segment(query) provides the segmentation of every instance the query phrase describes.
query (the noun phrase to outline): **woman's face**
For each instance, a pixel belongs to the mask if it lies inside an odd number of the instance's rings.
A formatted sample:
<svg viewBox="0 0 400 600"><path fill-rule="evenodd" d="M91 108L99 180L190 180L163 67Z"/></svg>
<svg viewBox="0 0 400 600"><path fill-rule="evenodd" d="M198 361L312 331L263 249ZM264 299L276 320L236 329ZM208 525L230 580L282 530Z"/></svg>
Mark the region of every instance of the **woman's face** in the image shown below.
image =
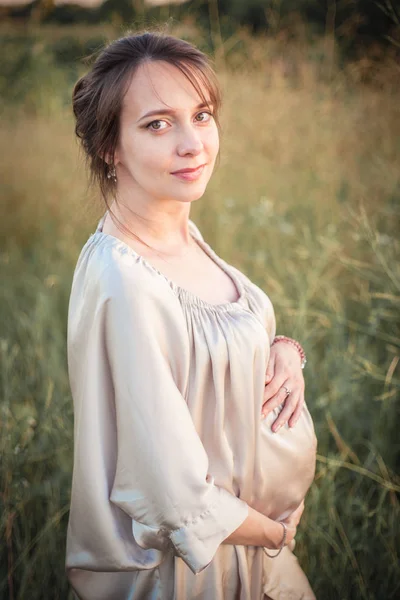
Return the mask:
<svg viewBox="0 0 400 600"><path fill-rule="evenodd" d="M209 108L205 106L196 91L179 69L165 62L152 61L140 66L133 77L123 102L120 120L120 134L114 160L116 168L118 184L118 191L136 194L145 202L154 201L162 202L173 201L186 203L198 199L203 195L213 170L219 147L219 139L217 126ZM196 168L203 165L196 173L177 175L176 171ZM210 100L205 89L205 97Z"/></svg>

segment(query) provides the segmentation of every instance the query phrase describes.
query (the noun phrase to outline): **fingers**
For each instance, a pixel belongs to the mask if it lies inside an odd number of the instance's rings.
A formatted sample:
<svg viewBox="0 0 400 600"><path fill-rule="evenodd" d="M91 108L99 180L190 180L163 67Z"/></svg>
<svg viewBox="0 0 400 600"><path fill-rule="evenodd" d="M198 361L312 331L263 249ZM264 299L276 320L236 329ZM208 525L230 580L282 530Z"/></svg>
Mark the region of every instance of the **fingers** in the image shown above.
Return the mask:
<svg viewBox="0 0 400 600"><path fill-rule="evenodd" d="M292 526L298 526L305 508L304 499L300 504L287 519L288 524Z"/></svg>
<svg viewBox="0 0 400 600"><path fill-rule="evenodd" d="M287 525L286 528L286 535L285 546L291 544L295 537L297 532L297 527L292 525Z"/></svg>
<svg viewBox="0 0 400 600"><path fill-rule="evenodd" d="M264 398L265 402L275 397L285 383L288 378L284 371L279 369L275 369L273 378L270 383L265 386L264 391Z"/></svg>
<svg viewBox="0 0 400 600"><path fill-rule="evenodd" d="M305 508L304 499L299 506L294 512L293 515L296 521L296 525L298 525L300 521Z"/></svg>
<svg viewBox="0 0 400 600"><path fill-rule="evenodd" d="M266 384L270 383L274 376L275 368L275 354L271 354L270 357L267 368L265 376L265 382Z"/></svg>
<svg viewBox="0 0 400 600"><path fill-rule="evenodd" d="M295 412L296 414L296 422L300 415L300 411L296 412L296 409L299 403L304 396L304 392L302 388L298 389L294 388L290 380L286 380L281 385L276 394L264 403L262 409L262 418L266 418L267 414L283 403L284 405L282 410L272 425L272 431L277 432L292 416ZM286 390L291 390L289 395ZM276 375L274 379L278 379ZM265 392L264 399L266 394Z"/></svg>
<svg viewBox="0 0 400 600"><path fill-rule="evenodd" d="M287 396L284 406L277 418L274 422L272 426L272 431L276 432L285 424L287 423L289 419L294 413L300 401L300 392L293 391L290 395Z"/></svg>
<svg viewBox="0 0 400 600"><path fill-rule="evenodd" d="M299 401L291 417L290 416L289 425L290 427L294 427L298 420L303 409L305 403L304 396L304 392L301 392L300 395Z"/></svg>
<svg viewBox="0 0 400 600"><path fill-rule="evenodd" d="M286 392L284 388L280 386L276 393L262 405L262 418L265 418L271 411L282 403L288 397ZM266 398L266 392L263 397Z"/></svg>
<svg viewBox="0 0 400 600"><path fill-rule="evenodd" d="M304 398L304 380L290 377L290 378L285 377L284 371L276 367L274 376L270 384L266 385L264 389L264 400L261 418L265 418L270 412L283 403L284 405L282 410L272 426L272 430L276 432L284 425L288 423L290 427L294 427L300 417L305 403ZM287 394L286 389L292 390L290 394Z"/></svg>
<svg viewBox="0 0 400 600"><path fill-rule="evenodd" d="M293 528L296 532L298 526L299 526L301 515L300 516L294 513L293 514L283 521L286 525L288 529L293 530Z"/></svg>

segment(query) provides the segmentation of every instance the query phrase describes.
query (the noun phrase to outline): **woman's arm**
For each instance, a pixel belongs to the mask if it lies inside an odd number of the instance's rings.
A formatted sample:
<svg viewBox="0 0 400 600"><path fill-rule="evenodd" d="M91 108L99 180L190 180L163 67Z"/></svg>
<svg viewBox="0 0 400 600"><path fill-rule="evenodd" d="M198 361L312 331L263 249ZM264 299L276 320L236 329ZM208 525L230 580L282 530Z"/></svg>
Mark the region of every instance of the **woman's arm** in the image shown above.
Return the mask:
<svg viewBox="0 0 400 600"><path fill-rule="evenodd" d="M249 512L247 517L239 527L234 531L222 542L223 544L246 545L262 546L271 549L279 548L282 539L283 529L280 523L269 518L251 507L249 507ZM296 534L296 528L293 523L284 521L287 525L286 545L290 543Z"/></svg>

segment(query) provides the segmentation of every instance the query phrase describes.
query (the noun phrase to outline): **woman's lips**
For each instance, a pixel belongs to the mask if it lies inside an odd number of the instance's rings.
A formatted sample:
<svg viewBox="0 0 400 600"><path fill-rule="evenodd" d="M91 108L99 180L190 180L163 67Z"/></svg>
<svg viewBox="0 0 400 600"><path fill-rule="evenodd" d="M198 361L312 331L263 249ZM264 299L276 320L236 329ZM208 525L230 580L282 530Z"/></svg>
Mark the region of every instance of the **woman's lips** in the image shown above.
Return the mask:
<svg viewBox="0 0 400 600"><path fill-rule="evenodd" d="M201 166L196 169L196 170L191 171L187 171L175 172L171 174L173 175L184 181L193 181L199 178L201 175L205 166L206 165L201 165Z"/></svg>

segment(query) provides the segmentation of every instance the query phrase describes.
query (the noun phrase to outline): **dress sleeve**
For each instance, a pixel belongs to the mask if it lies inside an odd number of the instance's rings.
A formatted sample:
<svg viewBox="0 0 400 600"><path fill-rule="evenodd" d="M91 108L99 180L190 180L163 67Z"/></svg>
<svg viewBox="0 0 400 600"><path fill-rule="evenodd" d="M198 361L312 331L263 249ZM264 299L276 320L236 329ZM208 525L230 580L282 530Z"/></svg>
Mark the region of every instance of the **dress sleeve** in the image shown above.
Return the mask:
<svg viewBox="0 0 400 600"><path fill-rule="evenodd" d="M193 573L198 573L210 563L220 544L244 521L248 514L248 504L215 484L212 475L208 471L208 457L196 430L183 394L190 347L183 314L178 299L168 285L159 277L149 276L148 269L138 263L123 265L119 270L109 269L102 274L103 286L107 290L93 312L102 335L101 345L113 393L116 440L116 452L109 497L110 503L130 517L133 539L142 549L164 551L172 550L184 560ZM79 413L76 417L76 435L86 436L87 432L79 429ZM91 458L94 462L101 463L102 455ZM76 461L87 461L87 456L77 456Z"/></svg>

